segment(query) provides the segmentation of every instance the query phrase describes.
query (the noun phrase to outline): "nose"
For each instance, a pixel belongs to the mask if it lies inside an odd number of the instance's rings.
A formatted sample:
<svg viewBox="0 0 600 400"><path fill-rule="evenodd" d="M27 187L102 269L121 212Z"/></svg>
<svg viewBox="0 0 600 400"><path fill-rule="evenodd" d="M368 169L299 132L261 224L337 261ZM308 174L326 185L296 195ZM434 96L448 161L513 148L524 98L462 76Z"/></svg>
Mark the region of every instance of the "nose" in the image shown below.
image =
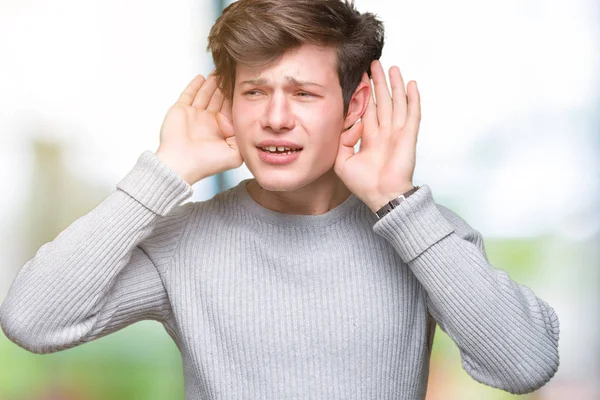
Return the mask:
<svg viewBox="0 0 600 400"><path fill-rule="evenodd" d="M291 130L295 127L295 120L288 100L284 94L275 92L268 101L266 110L262 120L263 129L270 129L275 132L279 132Z"/></svg>

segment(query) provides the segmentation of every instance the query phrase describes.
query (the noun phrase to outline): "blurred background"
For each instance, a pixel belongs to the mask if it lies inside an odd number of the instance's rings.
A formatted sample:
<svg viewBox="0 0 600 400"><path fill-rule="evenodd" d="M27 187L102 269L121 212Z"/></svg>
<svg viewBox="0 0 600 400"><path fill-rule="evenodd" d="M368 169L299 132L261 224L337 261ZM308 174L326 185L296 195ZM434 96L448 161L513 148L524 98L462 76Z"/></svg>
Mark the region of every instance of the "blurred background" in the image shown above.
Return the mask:
<svg viewBox="0 0 600 400"><path fill-rule="evenodd" d="M440 329L436 334L427 399L600 399L600 109L600 6L596 0L419 1L355 0L359 10L375 12L386 23L386 44L382 61L384 66L399 65L406 82L418 80L423 110L414 183L431 186L436 202L452 209L483 234L490 262L530 288L556 310L561 322L559 372L548 385L531 395L513 396L475 382L462 369L457 348ZM150 1L0 0L0 244L0 302L19 269L41 245L51 240L65 227L100 203L134 164L143 150L157 150L160 125L167 110L195 73L209 74L213 61L205 50L208 31L227 1L194 0ZM36 356L18 347L0 333L0 400L83 399L184 399L183 374L179 351L159 323L145 321L83 346L53 354ZM193 201L204 200L252 175L243 167L195 184Z"/></svg>

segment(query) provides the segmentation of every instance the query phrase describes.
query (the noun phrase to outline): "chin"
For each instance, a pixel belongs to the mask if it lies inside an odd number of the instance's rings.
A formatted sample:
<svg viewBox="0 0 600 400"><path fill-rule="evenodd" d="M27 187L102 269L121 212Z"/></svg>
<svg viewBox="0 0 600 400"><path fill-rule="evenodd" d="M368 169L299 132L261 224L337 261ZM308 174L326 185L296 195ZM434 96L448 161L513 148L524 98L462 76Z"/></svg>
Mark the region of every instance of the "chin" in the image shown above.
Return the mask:
<svg viewBox="0 0 600 400"><path fill-rule="evenodd" d="M311 169L307 170L306 164L298 163L298 165L279 168L270 166L263 166L259 160L256 164L252 162L246 162L246 166L252 175L254 179L262 189L272 192L291 192L299 190L313 183L323 179L328 180L327 178L333 171L333 161L331 168L326 169L322 172L317 172L322 169L317 166L313 165Z"/></svg>
<svg viewBox="0 0 600 400"><path fill-rule="evenodd" d="M254 176L254 178L260 187L265 190L273 192L286 192L295 191L306 185L300 184L297 178L280 178L276 179L273 177L264 179L258 176Z"/></svg>
<svg viewBox="0 0 600 400"><path fill-rule="evenodd" d="M267 169L258 171L254 170L250 170L256 182L263 190L274 192L292 192L300 189L310 184L312 180L310 178L307 174L293 169L277 171L269 170Z"/></svg>

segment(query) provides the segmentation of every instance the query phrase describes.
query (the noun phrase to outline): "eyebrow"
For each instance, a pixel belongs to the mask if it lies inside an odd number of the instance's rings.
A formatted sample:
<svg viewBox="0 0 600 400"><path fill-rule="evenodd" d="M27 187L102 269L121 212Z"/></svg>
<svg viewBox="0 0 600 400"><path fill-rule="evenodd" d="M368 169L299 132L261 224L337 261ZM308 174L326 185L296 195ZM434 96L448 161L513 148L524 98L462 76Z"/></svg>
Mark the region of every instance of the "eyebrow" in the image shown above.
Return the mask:
<svg viewBox="0 0 600 400"><path fill-rule="evenodd" d="M293 77L289 76L285 76L286 80L291 83L297 86L317 86L323 88L323 87L324 86L314 82L297 80ZM265 85L268 81L264 78L258 78L256 79L243 81L241 84L246 84L259 86L261 85Z"/></svg>

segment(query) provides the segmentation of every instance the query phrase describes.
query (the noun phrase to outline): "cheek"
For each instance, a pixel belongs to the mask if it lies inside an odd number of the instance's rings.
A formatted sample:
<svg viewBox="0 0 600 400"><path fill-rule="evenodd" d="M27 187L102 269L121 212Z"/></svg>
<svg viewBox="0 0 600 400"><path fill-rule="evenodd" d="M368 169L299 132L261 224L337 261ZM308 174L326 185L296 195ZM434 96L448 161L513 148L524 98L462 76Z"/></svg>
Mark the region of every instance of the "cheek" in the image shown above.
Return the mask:
<svg viewBox="0 0 600 400"><path fill-rule="evenodd" d="M308 105L298 108L298 115L301 115L301 119L305 125L312 127L311 131L324 131L328 134L326 136L330 138L333 136L333 132L341 133L344 121L343 116L343 103L341 99L327 98L320 102Z"/></svg>
<svg viewBox="0 0 600 400"><path fill-rule="evenodd" d="M307 113L302 120L302 123L305 127L308 133L310 142L319 143L325 147L336 146L339 141L340 136L343 126L343 119L336 115L334 115L325 108L319 108Z"/></svg>
<svg viewBox="0 0 600 400"><path fill-rule="evenodd" d="M240 99L235 99L232 108L232 113L233 119L237 124L242 125L247 125L251 124L259 119L259 116L263 114L264 108L264 103L257 101L248 101L242 97L238 98Z"/></svg>
<svg viewBox="0 0 600 400"><path fill-rule="evenodd" d="M249 133L248 128L252 123L255 118L251 118L251 115L249 115L248 110L242 107L238 108L232 107L232 124L237 140L245 140Z"/></svg>
<svg viewBox="0 0 600 400"><path fill-rule="evenodd" d="M310 146L312 149L312 158L314 163L320 163L329 164L336 158L339 146L340 134L339 130L335 128L335 123L331 122L328 126L321 126L320 130L313 130L309 139Z"/></svg>

